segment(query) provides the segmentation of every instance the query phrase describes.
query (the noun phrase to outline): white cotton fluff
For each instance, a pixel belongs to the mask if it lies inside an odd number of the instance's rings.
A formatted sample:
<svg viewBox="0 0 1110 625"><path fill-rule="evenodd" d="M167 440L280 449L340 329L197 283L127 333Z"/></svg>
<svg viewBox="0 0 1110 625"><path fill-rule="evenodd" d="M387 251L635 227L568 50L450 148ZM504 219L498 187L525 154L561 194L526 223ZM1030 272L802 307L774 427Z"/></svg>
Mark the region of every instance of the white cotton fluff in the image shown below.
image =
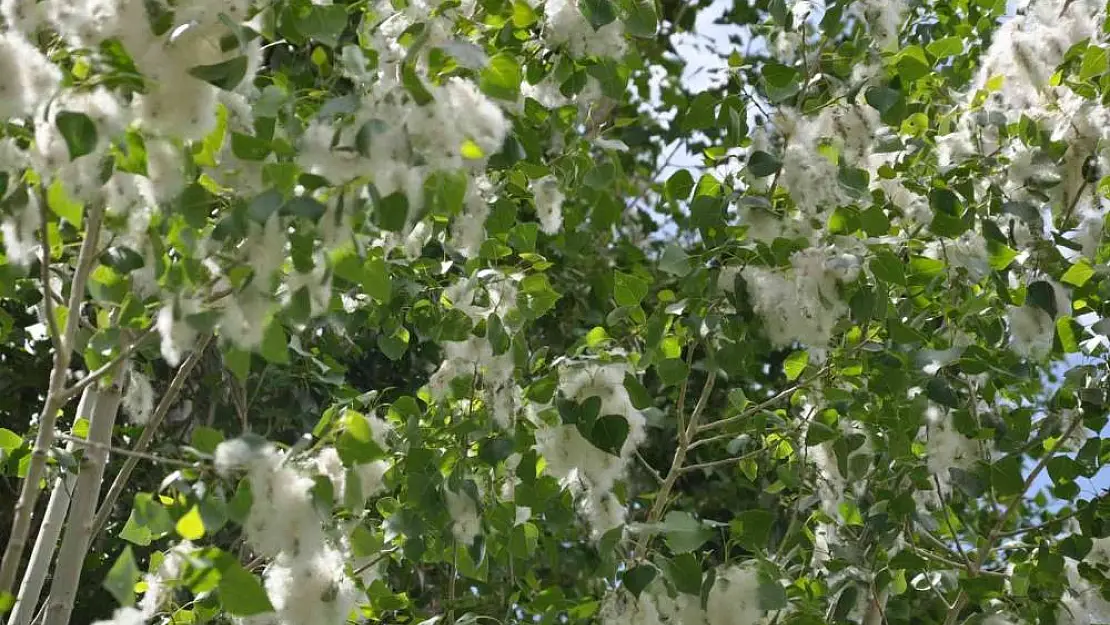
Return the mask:
<svg viewBox="0 0 1110 625"><path fill-rule="evenodd" d="M280 464L281 454L271 454L268 462L255 462L248 473L253 498L250 513L244 525L244 531L250 545L261 554L272 557L286 554L298 558L310 553L324 543L324 536L321 524L322 520L314 504L312 492L315 481L289 466Z"/></svg>
<svg viewBox="0 0 1110 625"><path fill-rule="evenodd" d="M133 423L144 425L149 421L154 409L154 391L149 379L139 371L129 365L126 390L123 397L122 406L131 419Z"/></svg>
<svg viewBox="0 0 1110 625"><path fill-rule="evenodd" d="M464 205L464 214L454 220L451 226L450 245L466 258L473 258L477 256L486 238L485 222L491 211L490 203L491 195L488 183L482 189L474 185L468 187Z"/></svg>
<svg viewBox="0 0 1110 625"><path fill-rule="evenodd" d="M225 478L232 476L235 472L250 468L254 463L259 462L268 466L274 463L273 456L276 452L271 444L259 444L253 441L241 438L235 438L219 443L214 452L214 465L218 475Z"/></svg>
<svg viewBox="0 0 1110 625"><path fill-rule="evenodd" d="M979 233L973 230L968 230L955 239L947 239L930 242L926 249L925 255L930 258L941 260L946 260L950 267L961 268L965 270L973 281L977 282L989 275L991 269L989 256L986 241Z"/></svg>
<svg viewBox="0 0 1110 625"><path fill-rule="evenodd" d="M444 494L448 511L452 519L451 531L454 537L461 543L470 546L481 532L481 519L478 513L476 502L467 493L458 493L448 490Z"/></svg>
<svg viewBox="0 0 1110 625"><path fill-rule="evenodd" d="M412 260L419 258L424 248L431 239L434 232L433 226L428 221L421 221L415 225L405 238L404 247L404 252L407 259Z"/></svg>
<svg viewBox="0 0 1110 625"><path fill-rule="evenodd" d="M1100 589L1081 577L1078 570L1078 562L1071 558L1065 558L1065 570L1068 583L1068 587L1063 594L1057 613L1057 623L1061 625L1099 625L1110 621L1110 602L1102 597Z"/></svg>
<svg viewBox="0 0 1110 625"><path fill-rule="evenodd" d="M0 0L0 15L8 27L27 36L33 36L38 30L43 20L43 14L42 7L37 0Z"/></svg>
<svg viewBox="0 0 1110 625"><path fill-rule="evenodd" d="M169 140L153 138L148 138L145 142L147 158L147 177L151 184L154 197L159 201L165 202L177 197L185 187L184 163L182 151Z"/></svg>
<svg viewBox="0 0 1110 625"><path fill-rule="evenodd" d="M37 108L57 91L61 78L61 71L50 62L42 52L17 31L8 30L0 34L0 118L22 117L32 114Z"/></svg>
<svg viewBox="0 0 1110 625"><path fill-rule="evenodd" d="M835 450L834 441L827 441L817 445L809 446L805 449L806 459L814 465L817 470L817 492L820 498L822 510L835 520L839 514L839 504L845 500L846 492L850 486L858 496L867 484L863 481L849 482L849 476L842 474ZM861 424L843 416L838 423L843 436L856 436L861 435L865 437L861 445L850 452L846 460L851 467L855 458L872 455L872 444L867 432ZM806 432L816 413L816 407L809 405L804 408Z"/></svg>
<svg viewBox="0 0 1110 625"><path fill-rule="evenodd" d="M559 390L568 398L576 402L581 402L596 396L602 401L598 416L619 415L629 423L629 433L617 455L610 454L596 447L582 436L576 425L542 425L535 431L536 449L546 460L545 471L579 496L579 511L591 525L592 536L598 538L611 528L624 524L624 506L611 494L616 481L622 477L635 450L646 439L646 421L642 413L633 406L622 381L631 370L624 364L571 363L560 368Z"/></svg>
<svg viewBox="0 0 1110 625"><path fill-rule="evenodd" d="M698 597L685 593L677 593L673 598L661 580L658 578L641 592L637 599L628 592L621 589L610 591L603 599L599 614L601 625L705 625L706 619Z"/></svg>
<svg viewBox="0 0 1110 625"><path fill-rule="evenodd" d="M758 572L752 564L743 564L718 571L715 583L709 593L706 608L708 625L752 625L762 622L765 613L759 602L759 590L760 582Z"/></svg>
<svg viewBox="0 0 1110 625"><path fill-rule="evenodd" d="M190 350L196 337L196 332L183 317L187 314L191 314L197 310L197 303L190 300L182 300L176 304L172 303L164 303L157 315L155 322L156 328L161 338L161 354L164 360L172 367L176 367L181 361L182 355Z"/></svg>
<svg viewBox="0 0 1110 625"><path fill-rule="evenodd" d="M163 559L155 573L145 575L144 579L147 588L140 602L139 606L143 614L149 617L154 616L163 605L172 598L172 594L179 577L188 561L189 556L195 547L190 541L186 540L179 543L163 554Z"/></svg>
<svg viewBox="0 0 1110 625"><path fill-rule="evenodd" d="M881 49L886 50L898 47L898 36L908 5L907 0L863 0L852 4L852 8L855 13L864 19L874 41Z"/></svg>
<svg viewBox="0 0 1110 625"><path fill-rule="evenodd" d="M153 82L145 94L135 96L133 103L136 116L144 129L161 135L178 137L184 140L200 140L215 129L217 121L217 88L205 82L185 74L174 78Z"/></svg>
<svg viewBox="0 0 1110 625"><path fill-rule="evenodd" d="M282 553L264 572L264 587L280 622L286 625L343 625L356 605L358 594L357 587L345 571L344 555L331 547L322 547L295 557Z"/></svg>
<svg viewBox="0 0 1110 625"><path fill-rule="evenodd" d="M40 246L37 235L41 224L41 213L36 193L29 196L26 206L16 208L15 214L7 217L0 223L0 235L2 235L3 249L10 263L24 267L28 266L40 252Z"/></svg>
<svg viewBox="0 0 1110 625"><path fill-rule="evenodd" d="M148 619L141 610L130 607L120 607L114 611L111 619L96 621L92 625L145 625Z"/></svg>
<svg viewBox="0 0 1110 625"><path fill-rule="evenodd" d="M938 495L949 495L952 491L952 480L949 468L970 470L983 455L978 442L965 436L956 429L950 413L930 402L925 412L926 424L926 437L927 463L930 473L935 476L940 488L940 493L933 493L932 503L939 503Z"/></svg>
<svg viewBox="0 0 1110 625"><path fill-rule="evenodd" d="M273 307L273 302L257 287L252 285L250 288L226 298L226 302L219 326L220 334L242 349L251 350L261 345L264 334L266 321Z"/></svg>
<svg viewBox="0 0 1110 625"><path fill-rule="evenodd" d="M596 56L616 58L622 57L626 49L623 26L620 20L616 20L596 30L591 25L579 8L577 0L547 0L544 10L545 18L543 36L551 46L566 45L570 53L575 57Z"/></svg>
<svg viewBox="0 0 1110 625"><path fill-rule="evenodd" d="M1032 305L1010 306L1007 311L1007 316L1010 335L1010 347L1018 354L1024 357L1039 360L1047 356L1052 349L1055 332L1055 324L1052 318L1046 311Z"/></svg>
<svg viewBox="0 0 1110 625"><path fill-rule="evenodd" d="M796 342L811 347L824 347L831 338L836 324L847 312L848 308L840 297L836 286L837 282L853 279L858 275L858 264L838 256L830 256L827 250L814 248L796 252L791 259L791 269L775 269L752 266L744 268L741 273L748 288L754 310L763 320L766 333L771 342L778 347L788 347Z"/></svg>
<svg viewBox="0 0 1110 625"><path fill-rule="evenodd" d="M280 269L286 258L286 236L285 227L279 215L276 211L269 217L264 225L252 224L250 231L244 243L244 250L247 261L254 275L253 279L263 290L267 288L274 273Z"/></svg>
<svg viewBox="0 0 1110 625"><path fill-rule="evenodd" d="M534 196L535 206L543 232L549 235L554 235L559 231L562 225L562 207L565 197L559 187L558 181L552 176L545 177L532 181L530 185Z"/></svg>

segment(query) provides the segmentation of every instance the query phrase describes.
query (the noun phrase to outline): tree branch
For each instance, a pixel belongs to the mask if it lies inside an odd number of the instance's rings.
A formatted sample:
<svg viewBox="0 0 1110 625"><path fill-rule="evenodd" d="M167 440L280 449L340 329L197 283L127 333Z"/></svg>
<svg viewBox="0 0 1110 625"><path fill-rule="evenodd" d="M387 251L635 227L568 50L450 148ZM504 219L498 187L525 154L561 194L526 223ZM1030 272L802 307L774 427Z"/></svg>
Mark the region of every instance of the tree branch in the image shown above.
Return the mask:
<svg viewBox="0 0 1110 625"><path fill-rule="evenodd" d="M1054 457L1057 450L1062 443L1067 441L1082 423L1082 419L1075 418L1050 452L1048 450L1038 462L1026 478L1020 491L1005 509L985 538L984 544L968 572L971 577L979 575L983 565L989 557L1001 535L1002 529L1024 500L1026 494L1042 471L1047 467L1047 463ZM969 600L967 593L961 589L953 606L949 609L944 622L945 625L954 625L960 613L967 604Z"/></svg>
<svg viewBox="0 0 1110 625"><path fill-rule="evenodd" d="M659 520L665 510L670 493L683 469L689 446L693 436L697 430L699 420L708 404L708 400L715 384L717 374L714 370L708 376L688 423L680 430L679 445L674 457L670 468L661 486L647 518L646 522L649 526ZM648 543L655 533L647 529L641 536L634 551L634 559L642 559ZM680 390L679 416L679 422L682 422L682 400L685 395ZM687 387L689 377L683 382L683 390Z"/></svg>
<svg viewBox="0 0 1110 625"><path fill-rule="evenodd" d="M140 335L130 342L114 357L108 362L88 374L72 386L62 391L62 399L65 401L79 393L127 360L143 341L156 329L153 324L144 330Z"/></svg>
<svg viewBox="0 0 1110 625"><path fill-rule="evenodd" d="M45 400L38 422L38 431L25 478L13 512L12 530L0 565L0 598L11 592L31 528L32 519L39 492L39 484L45 473L47 454L53 443L57 413L64 403L63 389L70 362L75 335L80 317L80 308L89 274L95 261L95 252L105 206L98 202L92 204L86 215L86 232L76 262L76 266L70 289L66 322L57 343L61 349L56 349ZM48 240L42 243L48 247Z"/></svg>
<svg viewBox="0 0 1110 625"><path fill-rule="evenodd" d="M155 434L174 403L184 383L202 356L213 335L209 334L201 338L196 347L178 369L131 451L129 456L114 479L97 512L93 527L92 536L95 537L104 528L113 509L132 472L143 457L139 455L146 451L152 441Z"/></svg>

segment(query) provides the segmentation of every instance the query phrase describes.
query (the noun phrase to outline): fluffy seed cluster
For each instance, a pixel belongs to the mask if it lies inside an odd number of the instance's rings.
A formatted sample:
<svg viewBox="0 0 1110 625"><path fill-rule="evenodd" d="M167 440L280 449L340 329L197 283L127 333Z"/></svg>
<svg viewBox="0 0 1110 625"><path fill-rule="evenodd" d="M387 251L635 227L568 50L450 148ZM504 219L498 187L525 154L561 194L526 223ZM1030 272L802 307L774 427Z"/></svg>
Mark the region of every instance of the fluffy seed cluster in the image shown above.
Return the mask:
<svg viewBox="0 0 1110 625"><path fill-rule="evenodd" d="M496 423L503 428L510 428L521 401L521 390L513 378L514 365L511 353L507 351L497 354L488 337L470 337L463 341L449 341L444 344L445 359L428 381L429 391L434 400L441 401L449 395L451 382L460 376L473 375L480 381L486 403ZM514 328L518 276L505 276L493 271L486 270L459 281L445 289L444 296L454 308L464 313L474 324L497 315L505 328Z"/></svg>
<svg viewBox="0 0 1110 625"><path fill-rule="evenodd" d="M626 510L613 491L616 481L621 478L636 449L646 439L646 420L642 413L635 408L624 386L625 376L633 372L627 365L620 363L603 364L572 362L560 367L559 391L568 399L579 403L593 397L600 399L599 416L616 415L626 419L630 431L617 456L601 450L583 436L577 424L550 425L541 421L535 433L536 449L547 463L545 470L578 495L580 511L590 526L595 537L599 537L609 530L624 525Z"/></svg>
<svg viewBox="0 0 1110 625"><path fill-rule="evenodd" d="M304 623L339 624L346 620L357 600L357 587L345 568L352 558L348 541L330 539L326 520L320 514L312 492L316 482L311 475L323 475L331 480L335 497L350 502L349 488L358 488L363 501L383 488L383 476L389 465L385 460L345 468L334 448L325 448L307 463L299 462L267 443L242 438L220 443L214 455L217 472L224 476L244 470L251 485L252 505L243 529L248 543L256 552L271 559L264 572L264 587L274 608L274 614L262 615L248 622L296 625ZM365 417L374 439L383 449L387 448L389 425L375 417Z"/></svg>
<svg viewBox="0 0 1110 625"><path fill-rule="evenodd" d="M813 347L825 347L832 336L835 325L848 309L838 292L837 284L855 281L860 273L860 259L855 255L838 253L833 249L813 248L796 252L791 259L791 266L785 269L748 266L741 271L749 292L754 310L762 318L768 338L778 347L786 347L797 343Z"/></svg>

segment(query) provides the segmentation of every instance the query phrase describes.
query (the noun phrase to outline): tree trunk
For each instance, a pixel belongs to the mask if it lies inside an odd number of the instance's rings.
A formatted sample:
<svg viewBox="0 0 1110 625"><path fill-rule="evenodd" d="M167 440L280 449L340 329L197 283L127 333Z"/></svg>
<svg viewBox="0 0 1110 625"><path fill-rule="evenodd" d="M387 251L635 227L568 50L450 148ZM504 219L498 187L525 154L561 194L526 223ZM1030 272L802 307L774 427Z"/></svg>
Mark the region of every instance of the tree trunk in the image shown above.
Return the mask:
<svg viewBox="0 0 1110 625"><path fill-rule="evenodd" d="M67 473L55 481L49 502L31 554L31 558L24 575L8 625L28 625L34 616L48 571L54 556L71 501L71 496L77 480L77 474ZM96 408L97 391L91 385L83 392L75 417L91 422ZM76 448L75 444L69 443L66 450L71 452Z"/></svg>
<svg viewBox="0 0 1110 625"><path fill-rule="evenodd" d="M74 488L69 517L59 552L47 603L45 625L68 625L73 607L85 557L89 547L99 495L114 426L121 399L118 376L110 387L93 391L97 396L94 413L90 422L88 440L90 444L85 451Z"/></svg>

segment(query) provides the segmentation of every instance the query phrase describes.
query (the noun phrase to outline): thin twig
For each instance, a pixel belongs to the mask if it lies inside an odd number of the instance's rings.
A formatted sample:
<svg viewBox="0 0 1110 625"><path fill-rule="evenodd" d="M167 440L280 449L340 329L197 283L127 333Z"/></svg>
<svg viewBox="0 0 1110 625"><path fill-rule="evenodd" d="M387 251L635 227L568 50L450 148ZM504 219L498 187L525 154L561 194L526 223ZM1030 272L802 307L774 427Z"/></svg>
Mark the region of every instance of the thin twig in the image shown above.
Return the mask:
<svg viewBox="0 0 1110 625"><path fill-rule="evenodd" d="M648 472L656 481L659 485L663 484L664 480L657 470L654 469L641 454L638 450L635 453L637 458Z"/></svg>
<svg viewBox="0 0 1110 625"><path fill-rule="evenodd" d="M708 376L688 423L680 430L679 444L667 475L660 487L646 521L649 526L659 520L667 505L670 493L683 469L690 442L697 430L698 423L708 404L709 399L716 381L717 373L713 370ZM634 559L642 558L649 542L653 536L653 532L647 531L640 538L634 551ZM685 395L680 391L680 409ZM682 385L684 390L687 386L689 375ZM681 411L678 416L681 424L682 416ZM693 353L693 345L689 350Z"/></svg>
<svg viewBox="0 0 1110 625"><path fill-rule="evenodd" d="M986 536L983 546L968 572L971 577L977 576L981 571L982 567L994 549L995 544L1000 537L1002 529L1024 500L1025 495L1039 476L1045 469L1060 445L1070 439L1075 430L1082 424L1082 419L1074 419L1052 450L1045 453L1025 479L1022 488L1006 508ZM943 625L954 625L960 613L967 604L969 600L967 593L961 589L953 606L949 609Z"/></svg>
<svg viewBox="0 0 1110 625"><path fill-rule="evenodd" d="M56 438L73 443L80 446L105 450L113 454L118 454L152 462L185 468L194 468L197 464L190 462L163 457L143 452L139 452L127 449L120 448L107 444L98 443L74 436L57 432Z"/></svg>
<svg viewBox="0 0 1110 625"><path fill-rule="evenodd" d="M134 453L143 453L148 448L155 434L176 400L185 381L202 356L212 336L208 334L202 337L194 349L178 369L136 442L132 447ZM92 537L96 536L104 528L113 509L131 474L137 465L140 457L135 455L130 455L114 479L97 512L93 526Z"/></svg>
<svg viewBox="0 0 1110 625"><path fill-rule="evenodd" d="M120 352L108 362L88 374L72 386L62 391L62 400L65 401L80 393L85 388L113 370L130 356L146 338L156 330L153 324L141 332L140 335L123 347Z"/></svg>
<svg viewBox="0 0 1110 625"><path fill-rule="evenodd" d="M766 446L761 448L748 452L739 456L716 460L687 466L680 471L685 473L713 468L734 463L742 462L769 450Z"/></svg>
<svg viewBox="0 0 1110 625"><path fill-rule="evenodd" d="M751 407L745 409L744 411L737 415L702 425L697 430L698 433L708 431L744 420L775 403L792 394L809 383L823 376L828 370L828 364L812 375L800 382L777 393L771 397Z"/></svg>
<svg viewBox="0 0 1110 625"><path fill-rule="evenodd" d="M53 297L54 293L50 285L50 250L48 234L48 209L44 191L40 199L42 251L40 263L40 278L43 284L44 300L44 312L52 346L56 352L62 350L61 338L55 314Z"/></svg>

